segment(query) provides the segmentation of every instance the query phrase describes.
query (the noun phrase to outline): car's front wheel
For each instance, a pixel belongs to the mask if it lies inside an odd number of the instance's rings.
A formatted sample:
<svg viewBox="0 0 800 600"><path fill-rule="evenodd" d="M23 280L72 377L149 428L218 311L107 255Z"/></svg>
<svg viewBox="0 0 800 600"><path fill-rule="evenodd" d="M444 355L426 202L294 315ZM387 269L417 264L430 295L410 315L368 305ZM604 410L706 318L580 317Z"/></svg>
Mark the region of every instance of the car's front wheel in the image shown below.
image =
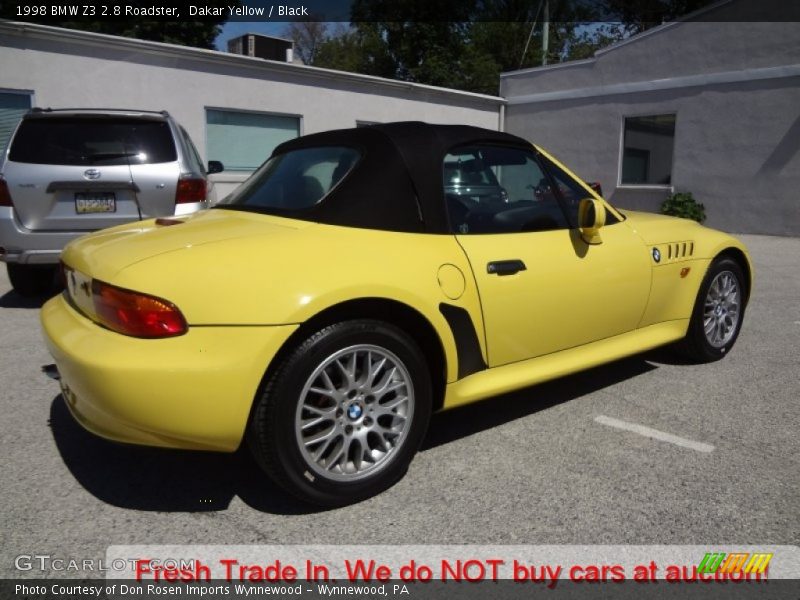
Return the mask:
<svg viewBox="0 0 800 600"><path fill-rule="evenodd" d="M738 337L744 315L747 293L744 274L739 264L730 258L724 257L712 262L700 287L686 337L679 346L688 357L698 362L709 362L721 359L732 347Z"/></svg>
<svg viewBox="0 0 800 600"><path fill-rule="evenodd" d="M257 460L272 479L297 497L318 505L331 506L348 504L376 494L391 486L404 475L426 431L432 404L431 380L420 349L413 339L393 325L375 320L353 320L330 325L311 335L290 352L271 373L257 401L248 432L248 440Z"/></svg>

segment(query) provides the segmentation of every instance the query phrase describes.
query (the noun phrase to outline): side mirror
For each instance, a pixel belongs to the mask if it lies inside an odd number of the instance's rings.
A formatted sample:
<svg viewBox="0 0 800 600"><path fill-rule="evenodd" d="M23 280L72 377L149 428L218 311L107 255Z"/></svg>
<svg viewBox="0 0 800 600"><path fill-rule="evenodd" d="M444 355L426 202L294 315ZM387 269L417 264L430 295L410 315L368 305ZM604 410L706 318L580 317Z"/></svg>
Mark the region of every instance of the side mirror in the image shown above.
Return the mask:
<svg viewBox="0 0 800 600"><path fill-rule="evenodd" d="M606 211L602 202L593 198L585 198L579 202L578 216L580 233L584 241L589 244L601 244L602 240L599 234L599 230L604 226L606 219Z"/></svg>
<svg viewBox="0 0 800 600"><path fill-rule="evenodd" d="M223 172L224 170L224 166L222 162L214 160L208 161L208 166L207 173L208 175Z"/></svg>

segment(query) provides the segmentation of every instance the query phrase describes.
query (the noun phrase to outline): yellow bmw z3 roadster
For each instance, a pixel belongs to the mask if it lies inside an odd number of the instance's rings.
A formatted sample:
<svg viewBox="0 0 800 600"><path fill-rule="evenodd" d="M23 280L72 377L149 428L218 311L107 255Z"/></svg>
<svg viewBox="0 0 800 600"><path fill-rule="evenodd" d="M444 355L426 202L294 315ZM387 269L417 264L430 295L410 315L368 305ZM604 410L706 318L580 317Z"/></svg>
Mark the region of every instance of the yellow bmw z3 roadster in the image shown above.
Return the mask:
<svg viewBox="0 0 800 600"><path fill-rule="evenodd" d="M55 360L65 401L78 423L102 437L134 444L233 452L245 441L273 481L306 501L328 506L351 503L382 491L404 475L424 435L432 411L463 405L673 342L692 359L705 363L725 356L737 339L752 284L752 267L746 248L733 237L682 219L615 209L545 151L513 135L471 127L395 123L308 135L285 143L237 190L212 209L187 217L142 221L97 232L70 243L62 255L67 290L43 306L42 319L47 344Z"/></svg>

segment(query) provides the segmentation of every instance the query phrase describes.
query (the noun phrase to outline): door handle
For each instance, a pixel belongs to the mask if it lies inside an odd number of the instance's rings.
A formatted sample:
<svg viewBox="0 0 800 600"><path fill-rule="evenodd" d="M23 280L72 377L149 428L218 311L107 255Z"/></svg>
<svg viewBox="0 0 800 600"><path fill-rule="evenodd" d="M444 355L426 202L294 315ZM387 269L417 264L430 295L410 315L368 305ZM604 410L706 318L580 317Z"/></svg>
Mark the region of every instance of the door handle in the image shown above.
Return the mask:
<svg viewBox="0 0 800 600"><path fill-rule="evenodd" d="M487 274L495 274L499 276L511 275L527 269L523 261L518 259L511 259L513 260L492 261L487 264Z"/></svg>

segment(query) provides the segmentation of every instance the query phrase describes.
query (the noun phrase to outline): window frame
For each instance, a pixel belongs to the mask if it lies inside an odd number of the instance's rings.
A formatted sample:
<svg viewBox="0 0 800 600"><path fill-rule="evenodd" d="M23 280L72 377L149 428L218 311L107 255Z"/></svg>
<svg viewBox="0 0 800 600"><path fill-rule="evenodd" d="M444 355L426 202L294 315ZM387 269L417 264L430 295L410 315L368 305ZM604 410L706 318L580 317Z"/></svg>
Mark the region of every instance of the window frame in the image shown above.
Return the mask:
<svg viewBox="0 0 800 600"><path fill-rule="evenodd" d="M617 178L616 187L628 190L669 190L670 192L674 190L674 171L678 134L678 115L679 111L676 109L672 110L668 110L657 111L651 110L632 113L625 113L620 116L620 132L619 137L618 160ZM673 147L672 147L670 171L670 184L634 184L622 182L625 138L625 130L626 120L645 117L665 116L666 115L672 115L674 119Z"/></svg>
<svg viewBox="0 0 800 600"><path fill-rule="evenodd" d="M298 137L305 135L304 126L304 118L303 114L297 113L290 113L239 108L225 107L210 105L203 105L204 141L206 160L207 165L210 150L208 136L208 110L223 112L253 114L262 116L281 117L285 117L297 119L298 125ZM261 164L251 170L229 169L226 167L222 173L227 175L242 174L247 174L248 177L260 168ZM271 157L266 157L265 162ZM224 167L226 162L222 161Z"/></svg>

